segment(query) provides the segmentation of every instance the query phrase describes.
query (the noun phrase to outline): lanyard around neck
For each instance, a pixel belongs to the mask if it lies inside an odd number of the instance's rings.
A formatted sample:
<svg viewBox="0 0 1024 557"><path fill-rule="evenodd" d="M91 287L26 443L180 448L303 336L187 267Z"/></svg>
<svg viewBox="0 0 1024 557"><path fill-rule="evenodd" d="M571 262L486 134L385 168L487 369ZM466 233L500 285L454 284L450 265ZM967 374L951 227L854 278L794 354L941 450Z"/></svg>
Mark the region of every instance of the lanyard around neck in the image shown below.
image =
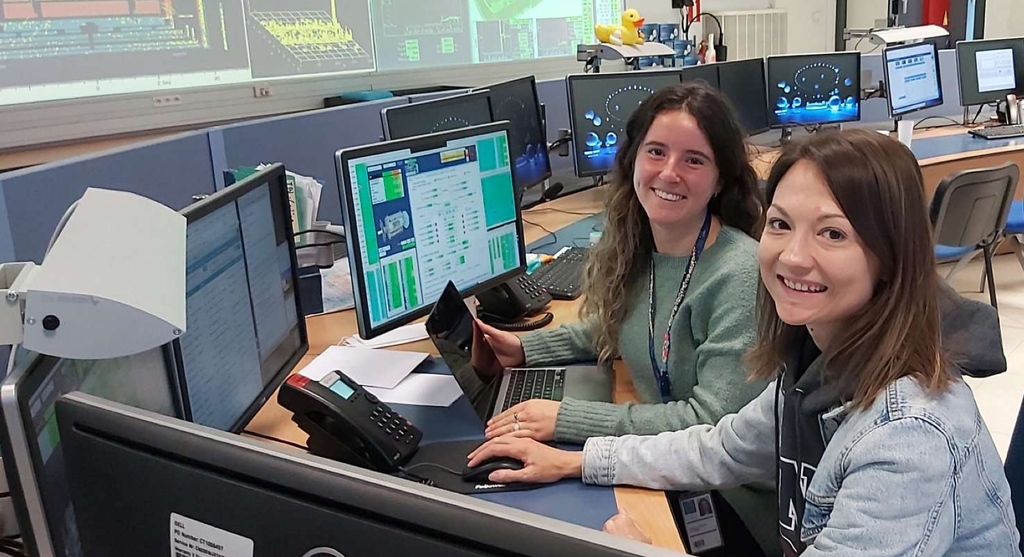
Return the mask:
<svg viewBox="0 0 1024 557"><path fill-rule="evenodd" d="M677 296L671 310L663 339L661 361L656 358L655 347L654 321L656 300L655 289L655 266L653 253L650 264L649 295L649 353L656 380L658 384L663 402L668 402L671 397L671 382L667 368L671 344L671 330L677 314L685 297L696 263L703 251L711 228L711 211L707 210L704 222L692 249L687 268L682 278Z"/></svg>

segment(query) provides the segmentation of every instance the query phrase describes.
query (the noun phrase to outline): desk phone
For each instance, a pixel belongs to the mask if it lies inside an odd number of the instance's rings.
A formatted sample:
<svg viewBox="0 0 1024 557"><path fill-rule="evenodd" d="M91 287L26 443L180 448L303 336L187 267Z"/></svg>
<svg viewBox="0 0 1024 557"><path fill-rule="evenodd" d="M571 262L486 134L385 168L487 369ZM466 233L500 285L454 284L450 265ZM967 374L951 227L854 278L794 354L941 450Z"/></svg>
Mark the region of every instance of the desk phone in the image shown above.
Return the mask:
<svg viewBox="0 0 1024 557"><path fill-rule="evenodd" d="M292 420L309 435L307 446L311 453L354 465L387 473L394 473L416 453L423 432L375 396L339 371L331 371L318 382L297 374L291 376L282 386L278 395L280 405L294 413Z"/></svg>

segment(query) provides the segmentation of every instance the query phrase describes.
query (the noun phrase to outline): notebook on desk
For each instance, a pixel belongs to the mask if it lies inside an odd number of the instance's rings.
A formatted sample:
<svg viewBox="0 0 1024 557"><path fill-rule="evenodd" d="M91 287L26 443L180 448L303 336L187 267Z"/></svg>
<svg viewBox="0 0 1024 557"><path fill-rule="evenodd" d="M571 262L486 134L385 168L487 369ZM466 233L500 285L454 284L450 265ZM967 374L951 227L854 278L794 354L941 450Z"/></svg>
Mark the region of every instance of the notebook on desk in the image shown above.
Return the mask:
<svg viewBox="0 0 1024 557"><path fill-rule="evenodd" d="M577 366L542 368L504 368L479 329L455 285L450 280L426 321L427 332L442 358L473 405L478 415L485 421L522 401L533 399L560 400L564 397L607 402L612 402L613 377L609 368L602 366Z"/></svg>

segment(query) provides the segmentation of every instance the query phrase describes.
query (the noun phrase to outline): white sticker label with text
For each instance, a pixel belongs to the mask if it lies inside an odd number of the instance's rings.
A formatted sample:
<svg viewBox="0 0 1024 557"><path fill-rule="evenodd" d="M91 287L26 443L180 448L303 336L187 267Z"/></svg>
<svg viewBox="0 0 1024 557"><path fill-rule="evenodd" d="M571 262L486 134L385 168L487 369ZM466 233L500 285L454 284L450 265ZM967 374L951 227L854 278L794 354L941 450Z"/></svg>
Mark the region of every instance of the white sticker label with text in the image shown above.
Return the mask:
<svg viewBox="0 0 1024 557"><path fill-rule="evenodd" d="M170 557L252 557L254 544L252 540L180 515L173 512L170 516Z"/></svg>

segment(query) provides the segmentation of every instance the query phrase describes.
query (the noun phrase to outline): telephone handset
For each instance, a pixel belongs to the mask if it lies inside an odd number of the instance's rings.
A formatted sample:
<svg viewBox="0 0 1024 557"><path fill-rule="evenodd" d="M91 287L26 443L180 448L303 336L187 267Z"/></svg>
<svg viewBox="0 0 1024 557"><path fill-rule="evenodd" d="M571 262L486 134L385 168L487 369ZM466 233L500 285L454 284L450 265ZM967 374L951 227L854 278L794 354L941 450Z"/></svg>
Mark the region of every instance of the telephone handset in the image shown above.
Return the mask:
<svg viewBox="0 0 1024 557"><path fill-rule="evenodd" d="M525 273L477 295L480 308L480 317L486 320L496 319L508 323L513 323L525 317L537 314L547 306L552 301L552 297L541 287L535 284Z"/></svg>
<svg viewBox="0 0 1024 557"><path fill-rule="evenodd" d="M309 435L307 446L311 453L328 458L387 473L397 472L414 454L422 437L422 432L375 396L339 371L332 371L318 382L297 374L288 378L279 391L278 402L285 408L293 412L292 420Z"/></svg>

